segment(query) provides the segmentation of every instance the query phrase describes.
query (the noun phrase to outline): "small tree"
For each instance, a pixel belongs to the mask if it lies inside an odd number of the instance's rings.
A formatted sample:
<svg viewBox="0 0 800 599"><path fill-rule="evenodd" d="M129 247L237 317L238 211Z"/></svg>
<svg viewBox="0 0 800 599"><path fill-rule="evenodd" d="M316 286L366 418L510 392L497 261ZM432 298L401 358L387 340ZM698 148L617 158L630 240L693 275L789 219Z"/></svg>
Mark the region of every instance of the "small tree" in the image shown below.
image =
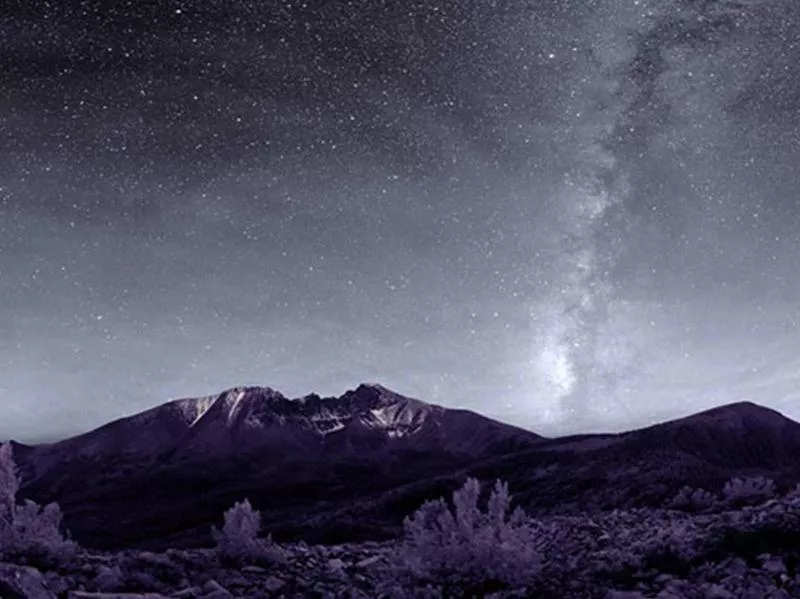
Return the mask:
<svg viewBox="0 0 800 599"><path fill-rule="evenodd" d="M0 531L6 529L13 524L14 510L16 503L16 496L19 491L20 486L17 468L13 456L11 444L7 442L0 444Z"/></svg>
<svg viewBox="0 0 800 599"><path fill-rule="evenodd" d="M235 503L224 515L224 524L222 530L212 527L212 535L217 544L215 548L222 559L235 562L259 561L274 562L285 560L284 552L272 541L271 534L265 539L257 538L261 528L261 516L259 512L253 509L248 499Z"/></svg>
<svg viewBox="0 0 800 599"><path fill-rule="evenodd" d="M730 505L735 506L759 504L775 496L776 493L774 481L761 476L742 478L735 477L727 481L722 492L726 502Z"/></svg>
<svg viewBox="0 0 800 599"><path fill-rule="evenodd" d="M62 516L59 506L55 503L51 503L42 508L32 500L26 500L24 504L17 506L16 497L20 488L20 482L10 443L2 443L0 447L0 553L13 554L42 555L48 557L67 558L74 554L78 544L64 539L60 531Z"/></svg>
<svg viewBox="0 0 800 599"><path fill-rule="evenodd" d="M667 503L667 507L692 512L699 512L710 508L714 506L716 502L716 497L711 493L703 489L694 489L688 486L684 486L673 499Z"/></svg>

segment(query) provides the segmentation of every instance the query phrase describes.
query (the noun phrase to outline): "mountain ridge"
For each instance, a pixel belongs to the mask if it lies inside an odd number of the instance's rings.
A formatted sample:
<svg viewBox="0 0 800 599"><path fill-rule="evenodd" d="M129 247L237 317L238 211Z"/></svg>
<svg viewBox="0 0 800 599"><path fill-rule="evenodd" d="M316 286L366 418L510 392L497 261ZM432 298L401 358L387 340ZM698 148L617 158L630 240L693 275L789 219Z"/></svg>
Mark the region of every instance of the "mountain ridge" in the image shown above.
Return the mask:
<svg viewBox="0 0 800 599"><path fill-rule="evenodd" d="M247 386L234 387L213 395L175 399L132 415L116 419L92 430L57 442L32 446L52 455L67 452L89 457L111 453L137 455L153 453L154 445L172 451L189 442L185 454L202 447L207 451L221 450L224 444L228 453L251 450L272 435L288 442L291 435L288 431L292 426L302 442L317 443L348 429L354 434L362 427L364 431L383 432L388 439L398 439L421 433L434 434L434 429L441 428L442 420L463 420L462 412L470 414L467 418L479 419L513 435L533 441L542 437L524 429L491 420L473 412L451 409L403 396L380 385L362 384L340 396L323 398L313 394L291 400L271 387ZM221 445L215 448L214 441Z"/></svg>
<svg viewBox="0 0 800 599"><path fill-rule="evenodd" d="M362 384L338 397L324 398L314 394L290 400L271 387L239 386L209 396L176 399L50 445L12 445L22 473L23 493L40 503L58 501L65 513L65 524L82 543L94 548L133 547L151 548L208 543L208 529L228 506L246 496L262 513L265 526L281 538L323 543L390 538L397 533L404 517L423 500L436 498L457 488L466 476L508 480L519 502L533 513L568 510L580 505L612 507L660 501L680 485L719 486L733 474L765 474L782 483L800 480L800 425L776 411L750 402L739 402L627 432L550 438L461 409L447 408L406 397L377 384Z"/></svg>
<svg viewBox="0 0 800 599"><path fill-rule="evenodd" d="M715 406L684 416L672 418L626 431L610 433L576 433L554 437L543 436L525 427L486 417L472 410L446 407L402 395L378 383L361 383L354 389L347 391L341 396L323 396L313 393L290 399L270 386L243 385L229 388L216 394L172 399L127 416L122 416L82 433L46 443L24 443L11 438L7 440L21 448L59 446L99 431L126 423L144 424L157 416L163 416L173 409L192 422L187 423L190 429L215 404L237 392L258 393L261 399L271 400L291 406L321 406L350 397L363 397L364 390L373 390L379 399L390 405L392 400L405 402L451 412L466 412L480 416L520 431L534 435L543 440L556 442L570 439L620 436L672 424L690 425L707 423L713 420L720 422L727 420L732 424L748 418L773 423L784 422L797 423L779 411L748 400ZM192 417L192 408L196 413Z"/></svg>

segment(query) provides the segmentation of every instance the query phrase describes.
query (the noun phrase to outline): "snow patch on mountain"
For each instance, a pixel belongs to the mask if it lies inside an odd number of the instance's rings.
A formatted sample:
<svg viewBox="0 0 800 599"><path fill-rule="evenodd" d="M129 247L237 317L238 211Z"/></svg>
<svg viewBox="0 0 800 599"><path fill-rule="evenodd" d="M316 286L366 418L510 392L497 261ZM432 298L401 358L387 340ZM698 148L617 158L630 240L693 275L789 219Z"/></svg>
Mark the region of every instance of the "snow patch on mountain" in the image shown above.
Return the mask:
<svg viewBox="0 0 800 599"><path fill-rule="evenodd" d="M238 413L241 409L241 404L245 394L245 390L241 389L237 389L228 394L225 399L227 404L229 404L227 411L227 424L230 425L235 419Z"/></svg>
<svg viewBox="0 0 800 599"><path fill-rule="evenodd" d="M219 395L212 396L206 396L198 398L189 398L176 400L166 405L171 405L178 413L190 428L199 422L219 397Z"/></svg>
<svg viewBox="0 0 800 599"><path fill-rule="evenodd" d="M369 411L369 412L380 425L387 426L391 426L391 416L387 412L387 408L382 408L378 409L373 409Z"/></svg>
<svg viewBox="0 0 800 599"><path fill-rule="evenodd" d="M289 399L269 387L239 387L227 390L219 395L175 402L189 428L195 427L206 418L228 429L243 427L250 429L265 429L271 426L292 426L309 431L323 438L354 426L359 426L369 430L382 431L391 439L407 437L420 431L425 422L443 412L443 408L405 397L376 384L363 385L339 398L322 398L312 395L296 399Z"/></svg>
<svg viewBox="0 0 800 599"><path fill-rule="evenodd" d="M345 423L341 421L332 421L317 422L316 424L315 431L319 433L320 435L325 436L332 434L345 429L346 427Z"/></svg>

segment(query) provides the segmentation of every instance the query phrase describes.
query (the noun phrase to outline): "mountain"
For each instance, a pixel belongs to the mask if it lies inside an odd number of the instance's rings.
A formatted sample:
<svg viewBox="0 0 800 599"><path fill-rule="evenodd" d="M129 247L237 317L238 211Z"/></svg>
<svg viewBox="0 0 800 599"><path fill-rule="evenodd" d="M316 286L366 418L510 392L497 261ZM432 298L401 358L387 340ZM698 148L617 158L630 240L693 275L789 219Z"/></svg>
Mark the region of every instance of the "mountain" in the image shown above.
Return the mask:
<svg viewBox="0 0 800 599"><path fill-rule="evenodd" d="M544 441L535 448L491 459L469 470L469 474L483 478L504 478L517 493L517 500L533 511L566 510L660 505L684 485L718 491L733 476L768 476L784 487L800 482L800 424L771 409L749 402L740 402L711 409L686 417L623 433L613 434L584 435Z"/></svg>
<svg viewBox="0 0 800 599"><path fill-rule="evenodd" d="M417 480L452 471L484 458L534 446L544 439L534 433L492 420L466 410L448 409L397 394L379 385L363 385L335 399L311 395L293 400L268 387L238 387L213 396L175 400L58 443L36 446L14 445L26 495L40 502L58 501L65 513L65 523L76 538L91 546L106 547L146 543L157 537L180 538L189 530L205 531L225 508L244 497L281 515L283 519Z"/></svg>
<svg viewBox="0 0 800 599"><path fill-rule="evenodd" d="M775 471L800 466L800 424L771 409L749 402L740 402L714 408L683 418L649 427L626 435L624 447L629 451L636 451L647 447L696 457L715 467L740 471L748 469L765 469Z"/></svg>
<svg viewBox="0 0 800 599"><path fill-rule="evenodd" d="M123 468L127 472L178 463L203 463L257 458L269 451L270 461L328 457L333 455L362 456L364 451L397 453L423 451L470 458L526 447L544 439L528 431L494 421L469 411L445 408L402 396L379 385L363 384L337 398L323 398L313 395L291 400L269 387L238 387L213 396L175 400L135 415L119 419L90 432L60 442L28 448L25 452L26 480L32 482L60 467L75 463L92 463L96 469L109 465Z"/></svg>
<svg viewBox="0 0 800 599"><path fill-rule="evenodd" d="M379 385L363 385L337 398L304 397L292 400L267 387L238 387L214 396L173 401L59 443L37 446L13 445L23 476L23 495L39 502L58 501L65 513L65 524L76 540L95 548L194 546L208 544L210 525L219 524L223 511L246 496L262 513L264 526L279 540L305 540L311 544L389 538L399 533L402 519L425 500L451 494L469 475L490 481L499 478L509 482L515 501L535 515L663 504L685 485L717 491L732 476L765 475L786 486L800 481L800 424L772 410L745 401L625 433L580 435L551 439L467 411L449 409L399 395Z"/></svg>

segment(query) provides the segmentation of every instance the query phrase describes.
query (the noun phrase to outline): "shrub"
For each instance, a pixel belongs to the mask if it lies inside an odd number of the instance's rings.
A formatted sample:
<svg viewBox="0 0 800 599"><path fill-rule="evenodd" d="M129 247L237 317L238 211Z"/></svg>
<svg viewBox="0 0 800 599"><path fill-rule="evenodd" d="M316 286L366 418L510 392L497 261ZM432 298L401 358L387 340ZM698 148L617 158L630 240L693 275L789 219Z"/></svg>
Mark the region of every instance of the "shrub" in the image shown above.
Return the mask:
<svg viewBox="0 0 800 599"><path fill-rule="evenodd" d="M14 461L10 443L0 444L0 527L9 528L13 523L14 511L16 504L16 496L19 490L20 485L16 465Z"/></svg>
<svg viewBox="0 0 800 599"><path fill-rule="evenodd" d="M673 499L667 503L667 507L673 509L683 510L691 512L699 512L713 507L717 501L715 496L711 493L703 489L694 489L688 486L684 486Z"/></svg>
<svg viewBox="0 0 800 599"><path fill-rule="evenodd" d="M453 496L454 513L442 498L426 502L411 516L404 520L404 539L393 558L393 576L419 586L427 583L444 584L447 592L484 593L522 586L533 582L540 569L540 558L534 542L536 537L532 520L518 507L509 517L509 497L507 484L498 480L488 501L487 511L483 514L477 506L482 485L471 477Z"/></svg>
<svg viewBox="0 0 800 599"><path fill-rule="evenodd" d="M20 506L16 502L16 496L20 488L20 482L10 443L2 443L0 447L0 554L37 557L43 559L67 559L76 553L77 544L69 540L65 540L60 531L62 519L62 514L58 504L51 503L42 508L30 499Z"/></svg>
<svg viewBox="0 0 800 599"><path fill-rule="evenodd" d="M790 505L796 505L800 504L800 482L787 492L784 498Z"/></svg>
<svg viewBox="0 0 800 599"><path fill-rule="evenodd" d="M766 478L762 476L757 477L737 478L733 478L726 482L723 491L725 502L732 506L752 505L760 503L775 496L776 492L774 480Z"/></svg>
<svg viewBox="0 0 800 599"><path fill-rule="evenodd" d="M261 528L261 516L259 512L253 509L249 501L245 500L236 504L224 513L224 524L222 530L212 527L212 535L216 543L216 551L223 560L239 563L246 562L265 562L270 563L283 561L286 557L281 548L274 543L270 535L265 539L257 538Z"/></svg>

